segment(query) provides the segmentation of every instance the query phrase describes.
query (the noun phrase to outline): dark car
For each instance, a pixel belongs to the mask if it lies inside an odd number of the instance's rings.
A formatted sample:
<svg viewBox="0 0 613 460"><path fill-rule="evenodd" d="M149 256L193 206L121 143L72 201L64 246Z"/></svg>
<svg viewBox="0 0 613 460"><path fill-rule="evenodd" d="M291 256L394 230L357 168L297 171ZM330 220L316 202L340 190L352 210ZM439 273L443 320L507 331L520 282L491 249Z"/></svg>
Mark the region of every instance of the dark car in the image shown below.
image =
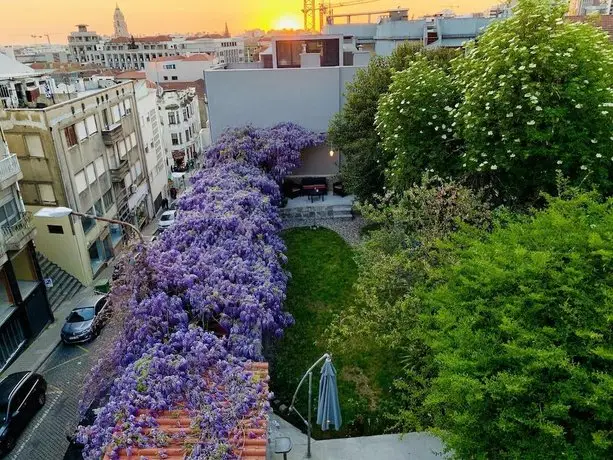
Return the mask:
<svg viewBox="0 0 613 460"><path fill-rule="evenodd" d="M80 343L89 341L98 335L104 324L106 319L106 311L107 295L94 295L83 300L71 312L68 316L61 332L61 339L66 344Z"/></svg>
<svg viewBox="0 0 613 460"><path fill-rule="evenodd" d="M41 375L28 371L9 374L0 383L0 449L4 454L12 450L18 437L39 409L45 404L47 384Z"/></svg>

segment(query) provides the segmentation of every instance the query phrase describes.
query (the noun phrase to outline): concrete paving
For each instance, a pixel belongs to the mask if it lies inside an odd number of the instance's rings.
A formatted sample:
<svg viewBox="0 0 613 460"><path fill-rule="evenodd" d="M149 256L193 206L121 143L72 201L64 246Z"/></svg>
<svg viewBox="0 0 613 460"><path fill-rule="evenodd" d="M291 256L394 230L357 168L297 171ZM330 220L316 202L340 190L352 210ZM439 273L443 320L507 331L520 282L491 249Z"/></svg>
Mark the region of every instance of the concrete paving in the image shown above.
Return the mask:
<svg viewBox="0 0 613 460"><path fill-rule="evenodd" d="M444 447L440 439L427 433L409 433L401 436L396 434L325 440L311 440L312 460L372 460L376 459L395 460L440 460L447 457L443 452ZM295 427L276 415L271 415L270 446L267 460L283 460L283 454L274 454L274 439L278 437L288 437L292 440L293 448L287 455L287 460L301 460L306 458L307 448L307 436Z"/></svg>

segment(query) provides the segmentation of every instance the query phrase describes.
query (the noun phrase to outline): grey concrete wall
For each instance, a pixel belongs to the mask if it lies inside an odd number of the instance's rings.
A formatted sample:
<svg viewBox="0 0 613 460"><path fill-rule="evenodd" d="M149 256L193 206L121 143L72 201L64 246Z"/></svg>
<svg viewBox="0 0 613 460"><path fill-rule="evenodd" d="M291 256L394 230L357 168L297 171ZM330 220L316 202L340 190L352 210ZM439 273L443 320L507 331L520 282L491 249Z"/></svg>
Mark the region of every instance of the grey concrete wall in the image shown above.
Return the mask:
<svg viewBox="0 0 613 460"><path fill-rule="evenodd" d="M243 126L249 124L260 127L266 127L282 122L293 122L316 132L326 132L331 118L344 103L345 84L352 80L358 67L323 67L322 68L300 69L221 70L205 72L212 141L215 141L226 128Z"/></svg>

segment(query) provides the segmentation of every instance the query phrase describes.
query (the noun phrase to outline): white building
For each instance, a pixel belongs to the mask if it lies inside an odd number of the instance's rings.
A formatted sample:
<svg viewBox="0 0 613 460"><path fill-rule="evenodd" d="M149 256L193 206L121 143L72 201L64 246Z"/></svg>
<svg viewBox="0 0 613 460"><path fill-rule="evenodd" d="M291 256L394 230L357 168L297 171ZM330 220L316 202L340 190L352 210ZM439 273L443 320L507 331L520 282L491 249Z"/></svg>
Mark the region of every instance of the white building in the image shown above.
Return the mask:
<svg viewBox="0 0 613 460"><path fill-rule="evenodd" d="M79 63L85 64L92 63L101 64L101 55L99 51L100 48L101 38L95 31L89 31L86 24L79 24L77 27L77 31L71 33L68 37L69 52L73 61Z"/></svg>
<svg viewBox="0 0 613 460"><path fill-rule="evenodd" d="M68 37L70 53L73 61L85 64L92 63L123 70L143 70L146 63L157 58L163 57L206 53L223 63L240 63L245 62L245 41L242 37L218 38L178 35L163 35L136 37L121 35L108 40L91 31L87 31L87 25L78 25L78 30Z"/></svg>
<svg viewBox="0 0 613 460"><path fill-rule="evenodd" d="M144 153L149 190L153 208L156 213L161 208L163 198L168 198L168 175L162 127L158 113L156 87L149 82L143 80L134 82L137 108ZM148 192L142 189L137 195Z"/></svg>
<svg viewBox="0 0 613 460"><path fill-rule="evenodd" d="M281 122L293 122L313 131L323 133L327 131L329 122L345 103L345 87L354 77L358 69L368 65L370 52L357 50L353 42L345 43L343 35L306 35L273 38L269 50L260 54L262 60L248 69L245 63L240 69L210 70L205 72L211 137L214 143L225 129L250 124L259 127L268 127ZM339 162L337 156L330 156L328 148L324 146L310 152L302 158L303 165L296 175L333 175L339 172Z"/></svg>
<svg viewBox="0 0 613 460"><path fill-rule="evenodd" d="M34 102L44 90L44 88L50 80L47 75L48 71L37 71L17 61L11 56L0 52L0 108L16 108Z"/></svg>
<svg viewBox="0 0 613 460"><path fill-rule="evenodd" d="M145 68L146 79L158 83L177 81L178 82L192 82L204 78L204 71L213 68L218 65L218 59L206 53L201 53L188 56L172 56L156 58L146 63Z"/></svg>
<svg viewBox="0 0 613 460"><path fill-rule="evenodd" d="M195 87L182 90L166 90L160 86L158 93L158 107L163 127L165 149L169 164L178 169L184 168L190 160L194 159L203 151L200 114L197 94Z"/></svg>

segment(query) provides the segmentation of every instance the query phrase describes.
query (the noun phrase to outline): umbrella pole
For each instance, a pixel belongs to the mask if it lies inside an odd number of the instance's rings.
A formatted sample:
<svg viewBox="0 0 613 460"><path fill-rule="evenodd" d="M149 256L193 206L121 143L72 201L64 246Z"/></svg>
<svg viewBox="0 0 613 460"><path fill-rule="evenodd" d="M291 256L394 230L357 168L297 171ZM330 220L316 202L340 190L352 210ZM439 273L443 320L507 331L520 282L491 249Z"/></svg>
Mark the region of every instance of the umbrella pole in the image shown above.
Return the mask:
<svg viewBox="0 0 613 460"><path fill-rule="evenodd" d="M311 459L311 415L312 393L312 370L309 374L308 397L308 407L307 440L307 453L306 457Z"/></svg>

